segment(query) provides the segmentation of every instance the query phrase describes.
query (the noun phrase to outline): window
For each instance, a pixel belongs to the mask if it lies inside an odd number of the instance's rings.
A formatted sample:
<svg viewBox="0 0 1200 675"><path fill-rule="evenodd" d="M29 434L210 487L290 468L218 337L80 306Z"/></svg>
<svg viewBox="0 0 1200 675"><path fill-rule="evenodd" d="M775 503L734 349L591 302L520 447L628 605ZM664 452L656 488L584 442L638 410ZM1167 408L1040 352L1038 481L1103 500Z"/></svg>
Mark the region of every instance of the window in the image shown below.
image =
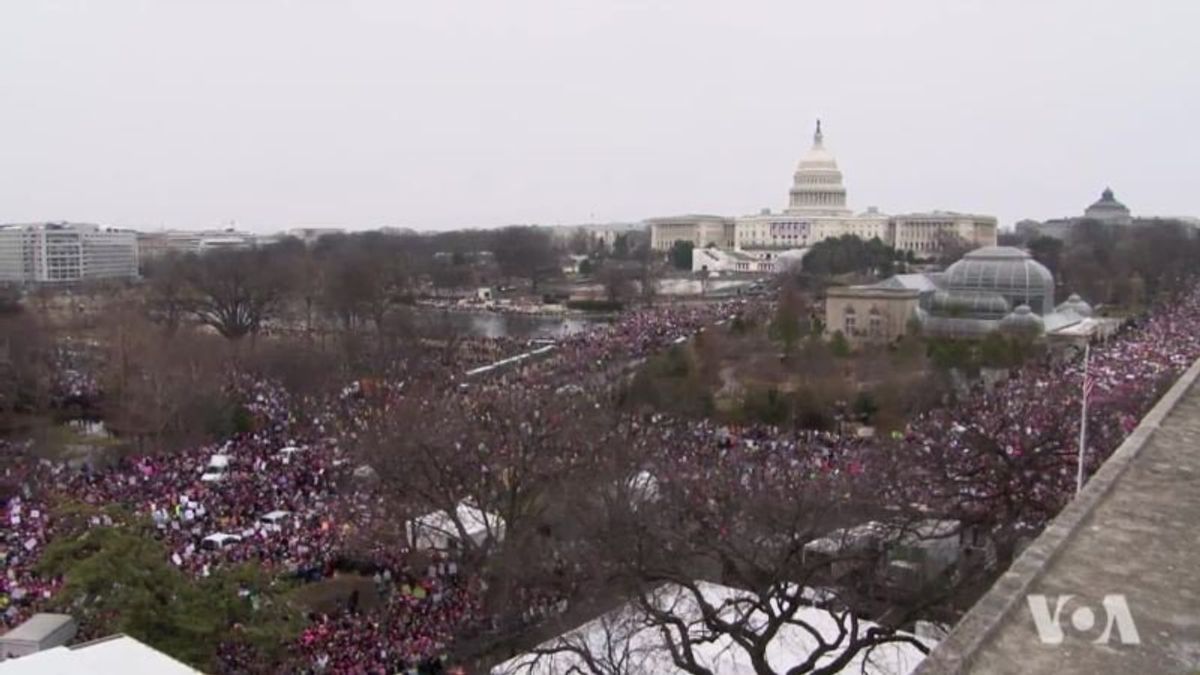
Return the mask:
<svg viewBox="0 0 1200 675"><path fill-rule="evenodd" d="M884 334L883 327L883 319L878 310L874 307L870 310L869 323L869 333L874 338L882 338Z"/></svg>
<svg viewBox="0 0 1200 675"><path fill-rule="evenodd" d="M844 334L848 336L855 334L857 327L857 319L853 307L847 306L844 311Z"/></svg>

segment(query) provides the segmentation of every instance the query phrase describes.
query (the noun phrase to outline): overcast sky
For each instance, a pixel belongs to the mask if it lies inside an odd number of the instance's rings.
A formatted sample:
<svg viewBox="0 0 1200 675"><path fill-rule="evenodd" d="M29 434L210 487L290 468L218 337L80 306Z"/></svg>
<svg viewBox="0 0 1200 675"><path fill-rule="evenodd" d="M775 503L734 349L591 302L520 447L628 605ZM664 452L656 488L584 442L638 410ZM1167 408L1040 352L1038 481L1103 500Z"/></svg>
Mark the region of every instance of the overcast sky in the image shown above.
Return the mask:
<svg viewBox="0 0 1200 675"><path fill-rule="evenodd" d="M1006 228L1016 220L1077 214L1108 184L1138 214L1200 214L1195 188L1200 174L1200 0L590 0L277 1L265 0L0 0L0 222L68 219L138 227L203 227L230 223L261 232L299 225L448 227L621 221L690 212L736 215L784 207L795 163L810 143L814 118L824 119L829 147L839 157L853 209L875 206L891 213L938 208L996 214Z"/></svg>

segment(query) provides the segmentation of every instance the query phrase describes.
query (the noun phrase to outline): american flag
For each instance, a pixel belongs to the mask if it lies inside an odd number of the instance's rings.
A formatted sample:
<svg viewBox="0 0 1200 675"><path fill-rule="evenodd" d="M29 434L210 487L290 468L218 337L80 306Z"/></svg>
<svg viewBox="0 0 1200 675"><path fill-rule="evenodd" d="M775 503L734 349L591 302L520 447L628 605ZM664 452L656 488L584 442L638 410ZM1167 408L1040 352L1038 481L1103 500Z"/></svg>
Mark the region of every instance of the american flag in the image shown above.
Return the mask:
<svg viewBox="0 0 1200 675"><path fill-rule="evenodd" d="M1082 490L1084 483L1084 468L1086 448L1086 433L1087 417L1086 412L1089 399L1095 387L1095 381L1091 376L1089 367L1090 355L1090 345L1085 345L1083 364L1083 371L1084 375L1082 391L1081 414L1079 444L1079 454L1077 466L1076 489L1077 496Z"/></svg>
<svg viewBox="0 0 1200 675"><path fill-rule="evenodd" d="M1083 397L1085 401L1090 400L1093 391L1096 383L1094 379L1089 372L1084 372L1083 389Z"/></svg>

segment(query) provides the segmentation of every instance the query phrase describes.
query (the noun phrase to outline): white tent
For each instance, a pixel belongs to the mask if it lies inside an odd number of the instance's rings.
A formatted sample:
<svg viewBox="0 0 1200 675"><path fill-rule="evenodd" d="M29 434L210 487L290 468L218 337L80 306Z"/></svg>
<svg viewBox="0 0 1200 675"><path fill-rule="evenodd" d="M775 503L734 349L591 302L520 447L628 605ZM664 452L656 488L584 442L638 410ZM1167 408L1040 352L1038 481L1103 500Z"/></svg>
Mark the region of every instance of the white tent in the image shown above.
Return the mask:
<svg viewBox="0 0 1200 675"><path fill-rule="evenodd" d="M0 675L75 675L79 673L119 673L123 675L198 675L200 672L130 637L118 634L113 636L69 647L62 646L0 663Z"/></svg>
<svg viewBox="0 0 1200 675"><path fill-rule="evenodd" d="M444 511L437 511L412 520L407 525L408 539L413 548L420 550L444 550L455 547L462 537L454 518ZM464 500L456 506L456 515L466 534L476 545L482 544L490 535L499 541L504 538L505 521L498 515L484 512Z"/></svg>
<svg viewBox="0 0 1200 675"><path fill-rule="evenodd" d="M648 625L642 611L633 604L627 604L576 629L539 645L539 650L560 650L566 647L583 649L595 659L600 671L630 675L651 675L685 672L675 666L660 627ZM919 665L924 656L915 646L905 643L891 643L858 653L843 672L873 675L908 675ZM578 654L566 651L539 657L532 653L519 656L497 665L491 675L551 675L570 672L593 673ZM693 652L699 664L719 675L752 675L755 671L747 654L725 635L712 640L693 644ZM784 625L767 648L767 660L778 673L804 661L817 645L814 635L798 625ZM697 638L704 633L700 610L692 593L681 587L669 585L659 589L652 598L657 606L686 621L690 635ZM718 609L727 621L744 616L753 626L758 612L745 605L751 595L745 591L700 581L698 587L706 602ZM827 610L814 607L802 607L795 617L815 630L829 643L839 644L839 627L849 628L849 617L844 617L840 625L838 618ZM844 650L836 648L823 656L818 665L828 664ZM860 620L858 627L860 635L876 624ZM930 648L932 641L922 640Z"/></svg>

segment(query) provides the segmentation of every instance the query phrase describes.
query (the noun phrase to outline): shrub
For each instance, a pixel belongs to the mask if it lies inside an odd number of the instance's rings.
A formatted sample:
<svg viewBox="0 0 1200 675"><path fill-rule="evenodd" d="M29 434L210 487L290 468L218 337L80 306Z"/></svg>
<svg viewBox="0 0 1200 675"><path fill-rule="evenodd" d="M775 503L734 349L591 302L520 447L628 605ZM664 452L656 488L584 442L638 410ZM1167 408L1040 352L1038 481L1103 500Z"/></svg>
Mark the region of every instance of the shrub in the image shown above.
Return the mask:
<svg viewBox="0 0 1200 675"><path fill-rule="evenodd" d="M571 300L566 303L567 308L581 311L600 312L618 312L623 309L624 303L617 301L590 299L583 299L581 300Z"/></svg>

